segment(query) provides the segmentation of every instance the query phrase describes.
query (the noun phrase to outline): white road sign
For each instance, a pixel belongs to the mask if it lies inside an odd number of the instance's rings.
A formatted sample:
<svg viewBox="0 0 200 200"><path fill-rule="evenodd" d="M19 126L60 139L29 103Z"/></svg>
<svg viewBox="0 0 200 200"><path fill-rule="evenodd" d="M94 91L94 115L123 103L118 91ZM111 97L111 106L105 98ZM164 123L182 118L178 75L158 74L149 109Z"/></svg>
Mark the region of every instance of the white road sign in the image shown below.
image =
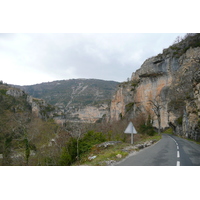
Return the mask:
<svg viewBox="0 0 200 200"><path fill-rule="evenodd" d="M132 122L130 122L127 127L125 131L124 132L124 133L129 134L131 134L131 144L133 144L133 134L137 134L137 132L135 128L136 127L134 127Z"/></svg>
<svg viewBox="0 0 200 200"><path fill-rule="evenodd" d="M134 127L132 122L131 121L124 132L125 133L130 134L134 133L132 134L137 134L137 132L135 128L136 127Z"/></svg>

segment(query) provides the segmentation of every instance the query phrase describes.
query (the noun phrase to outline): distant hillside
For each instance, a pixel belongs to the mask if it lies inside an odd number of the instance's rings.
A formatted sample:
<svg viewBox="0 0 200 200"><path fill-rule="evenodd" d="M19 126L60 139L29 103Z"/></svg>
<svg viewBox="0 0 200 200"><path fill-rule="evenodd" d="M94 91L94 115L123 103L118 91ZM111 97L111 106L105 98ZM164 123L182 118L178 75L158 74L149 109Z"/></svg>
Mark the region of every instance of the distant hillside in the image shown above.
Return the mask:
<svg viewBox="0 0 200 200"><path fill-rule="evenodd" d="M107 81L95 79L72 79L70 80L64 80L49 82L28 86L15 86L23 90L30 95L36 98L44 99L47 103L58 106L62 112L65 116L64 118L69 120L82 121L90 121L94 122L99 119L103 116L107 115L110 102L115 91L119 83L114 81Z"/></svg>
<svg viewBox="0 0 200 200"><path fill-rule="evenodd" d="M98 103L100 101L109 101L114 93L116 89L116 86L120 83L113 81L108 81L93 79L72 79L68 80L63 80L43 83L29 86L17 86L22 89L30 95L34 97L43 99L49 103L53 105L58 104L63 104L66 106L80 106L80 105L84 106Z"/></svg>

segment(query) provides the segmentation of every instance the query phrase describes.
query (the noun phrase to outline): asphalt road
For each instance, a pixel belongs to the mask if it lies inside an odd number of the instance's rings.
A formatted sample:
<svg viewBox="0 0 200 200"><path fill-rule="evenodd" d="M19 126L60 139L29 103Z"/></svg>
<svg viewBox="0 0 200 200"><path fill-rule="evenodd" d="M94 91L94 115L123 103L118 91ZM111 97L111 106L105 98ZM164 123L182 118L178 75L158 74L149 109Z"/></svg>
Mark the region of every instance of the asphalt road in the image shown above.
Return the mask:
<svg viewBox="0 0 200 200"><path fill-rule="evenodd" d="M194 142L183 139L173 135L163 134L162 135L162 139L155 144L140 151L115 164L115 166L200 166L200 145L199 145Z"/></svg>

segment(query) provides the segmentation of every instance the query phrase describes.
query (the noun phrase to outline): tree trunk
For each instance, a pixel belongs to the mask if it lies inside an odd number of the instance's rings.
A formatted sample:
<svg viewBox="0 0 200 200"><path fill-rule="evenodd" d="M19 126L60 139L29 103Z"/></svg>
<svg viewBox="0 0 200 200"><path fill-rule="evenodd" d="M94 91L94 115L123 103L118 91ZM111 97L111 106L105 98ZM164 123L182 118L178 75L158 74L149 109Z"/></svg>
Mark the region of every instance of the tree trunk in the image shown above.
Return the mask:
<svg viewBox="0 0 200 200"><path fill-rule="evenodd" d="M11 147L12 137L9 137L5 139L4 145L3 156L2 165L5 166L10 166L12 162L11 155Z"/></svg>
<svg viewBox="0 0 200 200"><path fill-rule="evenodd" d="M77 140L77 160L79 160L79 142L78 144L79 140L79 137Z"/></svg>
<svg viewBox="0 0 200 200"><path fill-rule="evenodd" d="M161 120L160 115L156 116L158 117L158 134L161 134Z"/></svg>
<svg viewBox="0 0 200 200"><path fill-rule="evenodd" d="M25 144L25 152L26 164L28 167L30 153L30 148L28 139L27 138L24 140Z"/></svg>

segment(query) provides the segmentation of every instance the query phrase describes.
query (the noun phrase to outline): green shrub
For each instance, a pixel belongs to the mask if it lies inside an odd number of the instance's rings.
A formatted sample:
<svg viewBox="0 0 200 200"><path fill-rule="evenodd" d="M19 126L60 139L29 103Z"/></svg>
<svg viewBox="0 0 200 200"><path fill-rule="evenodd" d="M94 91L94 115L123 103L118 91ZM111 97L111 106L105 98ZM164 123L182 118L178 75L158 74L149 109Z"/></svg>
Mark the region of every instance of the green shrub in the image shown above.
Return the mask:
<svg viewBox="0 0 200 200"><path fill-rule="evenodd" d="M125 106L126 113L130 111L134 105L134 102L132 102L128 104Z"/></svg>
<svg viewBox="0 0 200 200"><path fill-rule="evenodd" d="M77 149L80 157L83 153L90 151L92 147L96 144L102 143L102 142L106 141L106 137L100 132L88 131L83 137L77 141L77 138L72 138L67 142L66 147L62 149L62 152L60 156L59 165L63 166L67 166L72 164L72 163L76 161L78 155L77 154ZM78 145L77 144L78 142ZM77 148L78 147L78 150Z"/></svg>
<svg viewBox="0 0 200 200"><path fill-rule="evenodd" d="M175 121L179 124L177 125L182 125L183 121L183 117L182 116L180 117Z"/></svg>
<svg viewBox="0 0 200 200"><path fill-rule="evenodd" d="M173 134L173 132L172 128L169 128L165 130L164 133L169 134Z"/></svg>
<svg viewBox="0 0 200 200"><path fill-rule="evenodd" d="M64 166L68 166L72 164L72 157L68 151L67 152L67 148L63 148L62 151L59 162L59 165Z"/></svg>
<svg viewBox="0 0 200 200"><path fill-rule="evenodd" d="M123 116L121 112L119 115L120 120L121 119L122 121Z"/></svg>
<svg viewBox="0 0 200 200"><path fill-rule="evenodd" d="M69 138L71 139L67 142L66 147L63 148L61 154L59 161L59 165L64 166L68 166L72 164L72 163L76 161L77 153L77 140L74 138Z"/></svg>
<svg viewBox="0 0 200 200"><path fill-rule="evenodd" d="M0 94L2 95L6 95L7 90L5 89L0 89Z"/></svg>
<svg viewBox="0 0 200 200"><path fill-rule="evenodd" d="M44 165L47 166L55 166L55 165L54 161L52 157L45 157L44 160Z"/></svg>
<svg viewBox="0 0 200 200"><path fill-rule="evenodd" d="M100 132L88 131L80 141L79 143L80 149L80 154L83 153L87 152L87 151L91 150L92 146L95 146L93 145L98 144L106 141L106 138L104 134Z"/></svg>
<svg viewBox="0 0 200 200"><path fill-rule="evenodd" d="M149 135L150 136L154 136L156 132L155 131L152 125L150 124L144 124L140 126L139 131L140 133Z"/></svg>

